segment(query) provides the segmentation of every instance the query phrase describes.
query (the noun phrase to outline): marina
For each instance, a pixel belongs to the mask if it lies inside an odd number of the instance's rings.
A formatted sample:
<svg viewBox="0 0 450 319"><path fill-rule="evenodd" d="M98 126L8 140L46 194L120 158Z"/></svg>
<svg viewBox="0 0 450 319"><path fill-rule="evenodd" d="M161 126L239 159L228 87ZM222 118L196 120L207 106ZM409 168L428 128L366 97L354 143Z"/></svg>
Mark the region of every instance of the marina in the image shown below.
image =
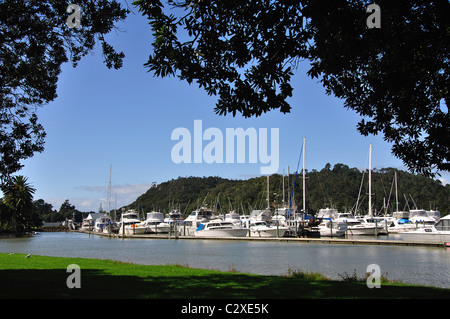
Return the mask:
<svg viewBox="0 0 450 319"><path fill-rule="evenodd" d="M203 207L191 213L186 219L179 218L171 219L170 213L165 219L163 214L158 212L147 213L147 219L141 221L138 214L133 210L124 212L118 225L110 219L107 214L100 214L95 221L95 227L92 227L92 219L87 219L77 231L110 237L131 238L166 239L182 239L205 238L233 240L255 240L292 241L324 243L347 243L356 244L418 246L447 246L450 241L450 215L433 219L434 223L423 223L418 220L413 221L408 219L404 212L399 218L391 217L363 217L357 218L349 213L342 214L333 209L321 209L317 217L313 217L305 215L298 216L294 219L280 219L277 213L271 223L257 217L247 217L235 218L215 216L213 211ZM77 229L73 224L68 223L73 231Z"/></svg>
<svg viewBox="0 0 450 319"><path fill-rule="evenodd" d="M218 208L217 202L219 195L211 206L206 203L207 194L200 205L189 213L185 210L183 214L178 210L171 207L166 215L159 211L147 212L146 220L140 205L135 208L122 207L119 221L115 221L118 212L114 210L114 220L110 211L100 214L94 213L85 218L79 228L72 219L67 221L70 229L105 234L109 237L125 237L160 238L210 238L217 239L266 238L270 240L307 240L320 239L316 242L339 243L338 239L345 238L344 243L348 243L349 237L355 237L350 243L355 244L427 245L447 246L450 241L450 215L443 216L435 209L426 210L417 208L415 200L411 197L415 207L411 208L406 200L408 211L399 211L397 181L397 174L395 170L390 193L388 197L390 199L395 182L395 212L393 204L388 214L389 200L387 205L384 197L382 210L375 209L372 202L372 144L369 145L368 191L368 210L362 213L360 205L363 201L361 194L364 182L364 172L362 175L356 203L352 208L340 208L341 211L333 207L320 208L313 214L308 213L306 202L305 138L303 138L303 145L298 164L303 158L302 179L302 208L295 203L294 193L299 166L295 172L292 191L288 190L289 200L285 202L284 172L282 182L282 202L278 205L271 205L269 184L270 176L266 176L266 208L260 209L250 206L239 214L233 209L229 198L229 209ZM108 189L108 198L110 198L110 189ZM380 236L388 236L381 240ZM370 238L364 240L362 236Z"/></svg>

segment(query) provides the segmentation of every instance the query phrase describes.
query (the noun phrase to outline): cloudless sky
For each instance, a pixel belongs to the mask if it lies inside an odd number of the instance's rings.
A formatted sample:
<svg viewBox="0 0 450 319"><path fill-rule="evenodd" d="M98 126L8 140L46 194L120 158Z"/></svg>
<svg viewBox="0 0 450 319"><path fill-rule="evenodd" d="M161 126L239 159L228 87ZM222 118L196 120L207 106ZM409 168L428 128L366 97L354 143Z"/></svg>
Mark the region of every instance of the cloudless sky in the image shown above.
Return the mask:
<svg viewBox="0 0 450 319"><path fill-rule="evenodd" d="M113 31L105 37L117 50L125 52L124 66L119 70L110 70L104 64L99 45L93 53L83 58L76 69L69 63L65 64L59 79L56 100L38 110L38 116L47 133L45 151L24 162L25 166L18 174L25 175L36 189L35 199L41 198L50 203L58 210L66 198L81 211L97 211L100 204L106 209L106 202L110 165L112 169L112 209L117 198L117 208L131 203L148 189L153 181L159 183L183 176L217 176L234 179L244 179L260 175L261 162L254 164L247 163L197 164L175 164L171 157L171 150L178 141L171 140L172 131L179 127L187 128L193 136L195 120L202 120L203 130L211 127L220 129L225 137L226 128L267 128L270 136L270 128L279 128L279 174L286 173L289 165L291 174L296 169L302 145L302 138L306 137L306 168L320 170L327 164L343 163L351 167L368 168L369 144L373 144L372 166L376 168L389 167L404 168L402 162L391 155L391 145L385 142L381 135L364 137L357 132L356 125L360 119L356 113L343 107L343 101L326 95L322 85L306 76L307 63L301 64L292 82L294 89L293 96L289 101L292 107L291 113L283 114L276 110L256 118L246 119L240 116L218 116L213 112L217 97L211 97L195 84L190 85L175 78L158 78L147 72L143 65L152 51L152 39L150 27L146 19L140 15L134 7L126 20L118 25L122 32ZM442 178L450 181L450 174L443 174ZM210 142L204 140L203 147Z"/></svg>

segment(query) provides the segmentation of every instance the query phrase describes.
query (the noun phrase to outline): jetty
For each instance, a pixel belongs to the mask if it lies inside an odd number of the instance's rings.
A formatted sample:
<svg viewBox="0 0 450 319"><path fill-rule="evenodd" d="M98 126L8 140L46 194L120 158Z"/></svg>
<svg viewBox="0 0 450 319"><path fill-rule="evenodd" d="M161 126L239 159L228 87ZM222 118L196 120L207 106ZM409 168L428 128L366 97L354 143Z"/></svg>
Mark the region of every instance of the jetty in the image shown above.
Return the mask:
<svg viewBox="0 0 450 319"><path fill-rule="evenodd" d="M333 237L317 238L287 237L206 237L194 236L178 235L173 233L161 234L125 234L124 236L112 233L92 232L81 230L77 230L77 232L99 236L123 239L156 239L189 240L213 240L236 241L277 242L301 243L314 244L333 244L356 245L381 245L404 246L442 247L448 247L447 243L435 242L396 240L359 238L337 238Z"/></svg>

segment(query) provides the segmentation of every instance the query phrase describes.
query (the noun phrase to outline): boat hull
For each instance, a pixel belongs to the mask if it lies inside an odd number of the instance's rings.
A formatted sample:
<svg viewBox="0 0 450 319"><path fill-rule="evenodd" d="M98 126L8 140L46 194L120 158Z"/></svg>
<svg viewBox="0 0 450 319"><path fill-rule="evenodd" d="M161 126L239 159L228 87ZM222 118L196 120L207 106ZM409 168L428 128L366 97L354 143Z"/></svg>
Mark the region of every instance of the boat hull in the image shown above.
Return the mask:
<svg viewBox="0 0 450 319"><path fill-rule="evenodd" d="M250 228L250 237L283 237L288 229L285 227L280 227L279 226L278 231L276 227L264 227L262 228Z"/></svg>
<svg viewBox="0 0 450 319"><path fill-rule="evenodd" d="M401 233L400 235L402 239L410 241L433 242L442 242L440 243L450 242L450 231L438 231L434 229L430 228L426 228L424 229L420 229L415 231L405 232Z"/></svg>
<svg viewBox="0 0 450 319"><path fill-rule="evenodd" d="M125 235L136 235L145 234L147 230L147 227L143 226L127 226L129 225L125 226ZM121 236L123 231L123 228L120 228L119 232L119 236Z"/></svg>
<svg viewBox="0 0 450 319"><path fill-rule="evenodd" d="M248 230L244 228L240 228L238 229L208 229L197 231L194 232L194 236L199 237L209 237L207 238L216 237L246 237L248 232Z"/></svg>
<svg viewBox="0 0 450 319"><path fill-rule="evenodd" d="M154 233L152 234L159 233L166 233L170 232L171 228L170 225L156 225L158 226L152 225L147 225L147 233Z"/></svg>
<svg viewBox="0 0 450 319"><path fill-rule="evenodd" d="M341 237L345 235L345 230L339 229L334 229L330 230L330 228L324 227L323 228L319 228L320 237Z"/></svg>
<svg viewBox="0 0 450 319"><path fill-rule="evenodd" d="M354 226L352 227L348 227L347 232L347 234L352 235L377 235L384 230L380 227L360 227Z"/></svg>

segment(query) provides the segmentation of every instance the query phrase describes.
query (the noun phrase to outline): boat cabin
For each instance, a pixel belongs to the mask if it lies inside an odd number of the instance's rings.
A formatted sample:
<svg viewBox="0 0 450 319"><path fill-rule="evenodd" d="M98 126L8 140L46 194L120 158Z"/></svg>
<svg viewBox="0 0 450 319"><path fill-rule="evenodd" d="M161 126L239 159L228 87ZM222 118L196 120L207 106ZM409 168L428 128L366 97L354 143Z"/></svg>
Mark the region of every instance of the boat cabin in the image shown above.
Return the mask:
<svg viewBox="0 0 450 319"><path fill-rule="evenodd" d="M442 217L439 221L435 226L436 229L440 231L450 231L450 213L449 215Z"/></svg>

